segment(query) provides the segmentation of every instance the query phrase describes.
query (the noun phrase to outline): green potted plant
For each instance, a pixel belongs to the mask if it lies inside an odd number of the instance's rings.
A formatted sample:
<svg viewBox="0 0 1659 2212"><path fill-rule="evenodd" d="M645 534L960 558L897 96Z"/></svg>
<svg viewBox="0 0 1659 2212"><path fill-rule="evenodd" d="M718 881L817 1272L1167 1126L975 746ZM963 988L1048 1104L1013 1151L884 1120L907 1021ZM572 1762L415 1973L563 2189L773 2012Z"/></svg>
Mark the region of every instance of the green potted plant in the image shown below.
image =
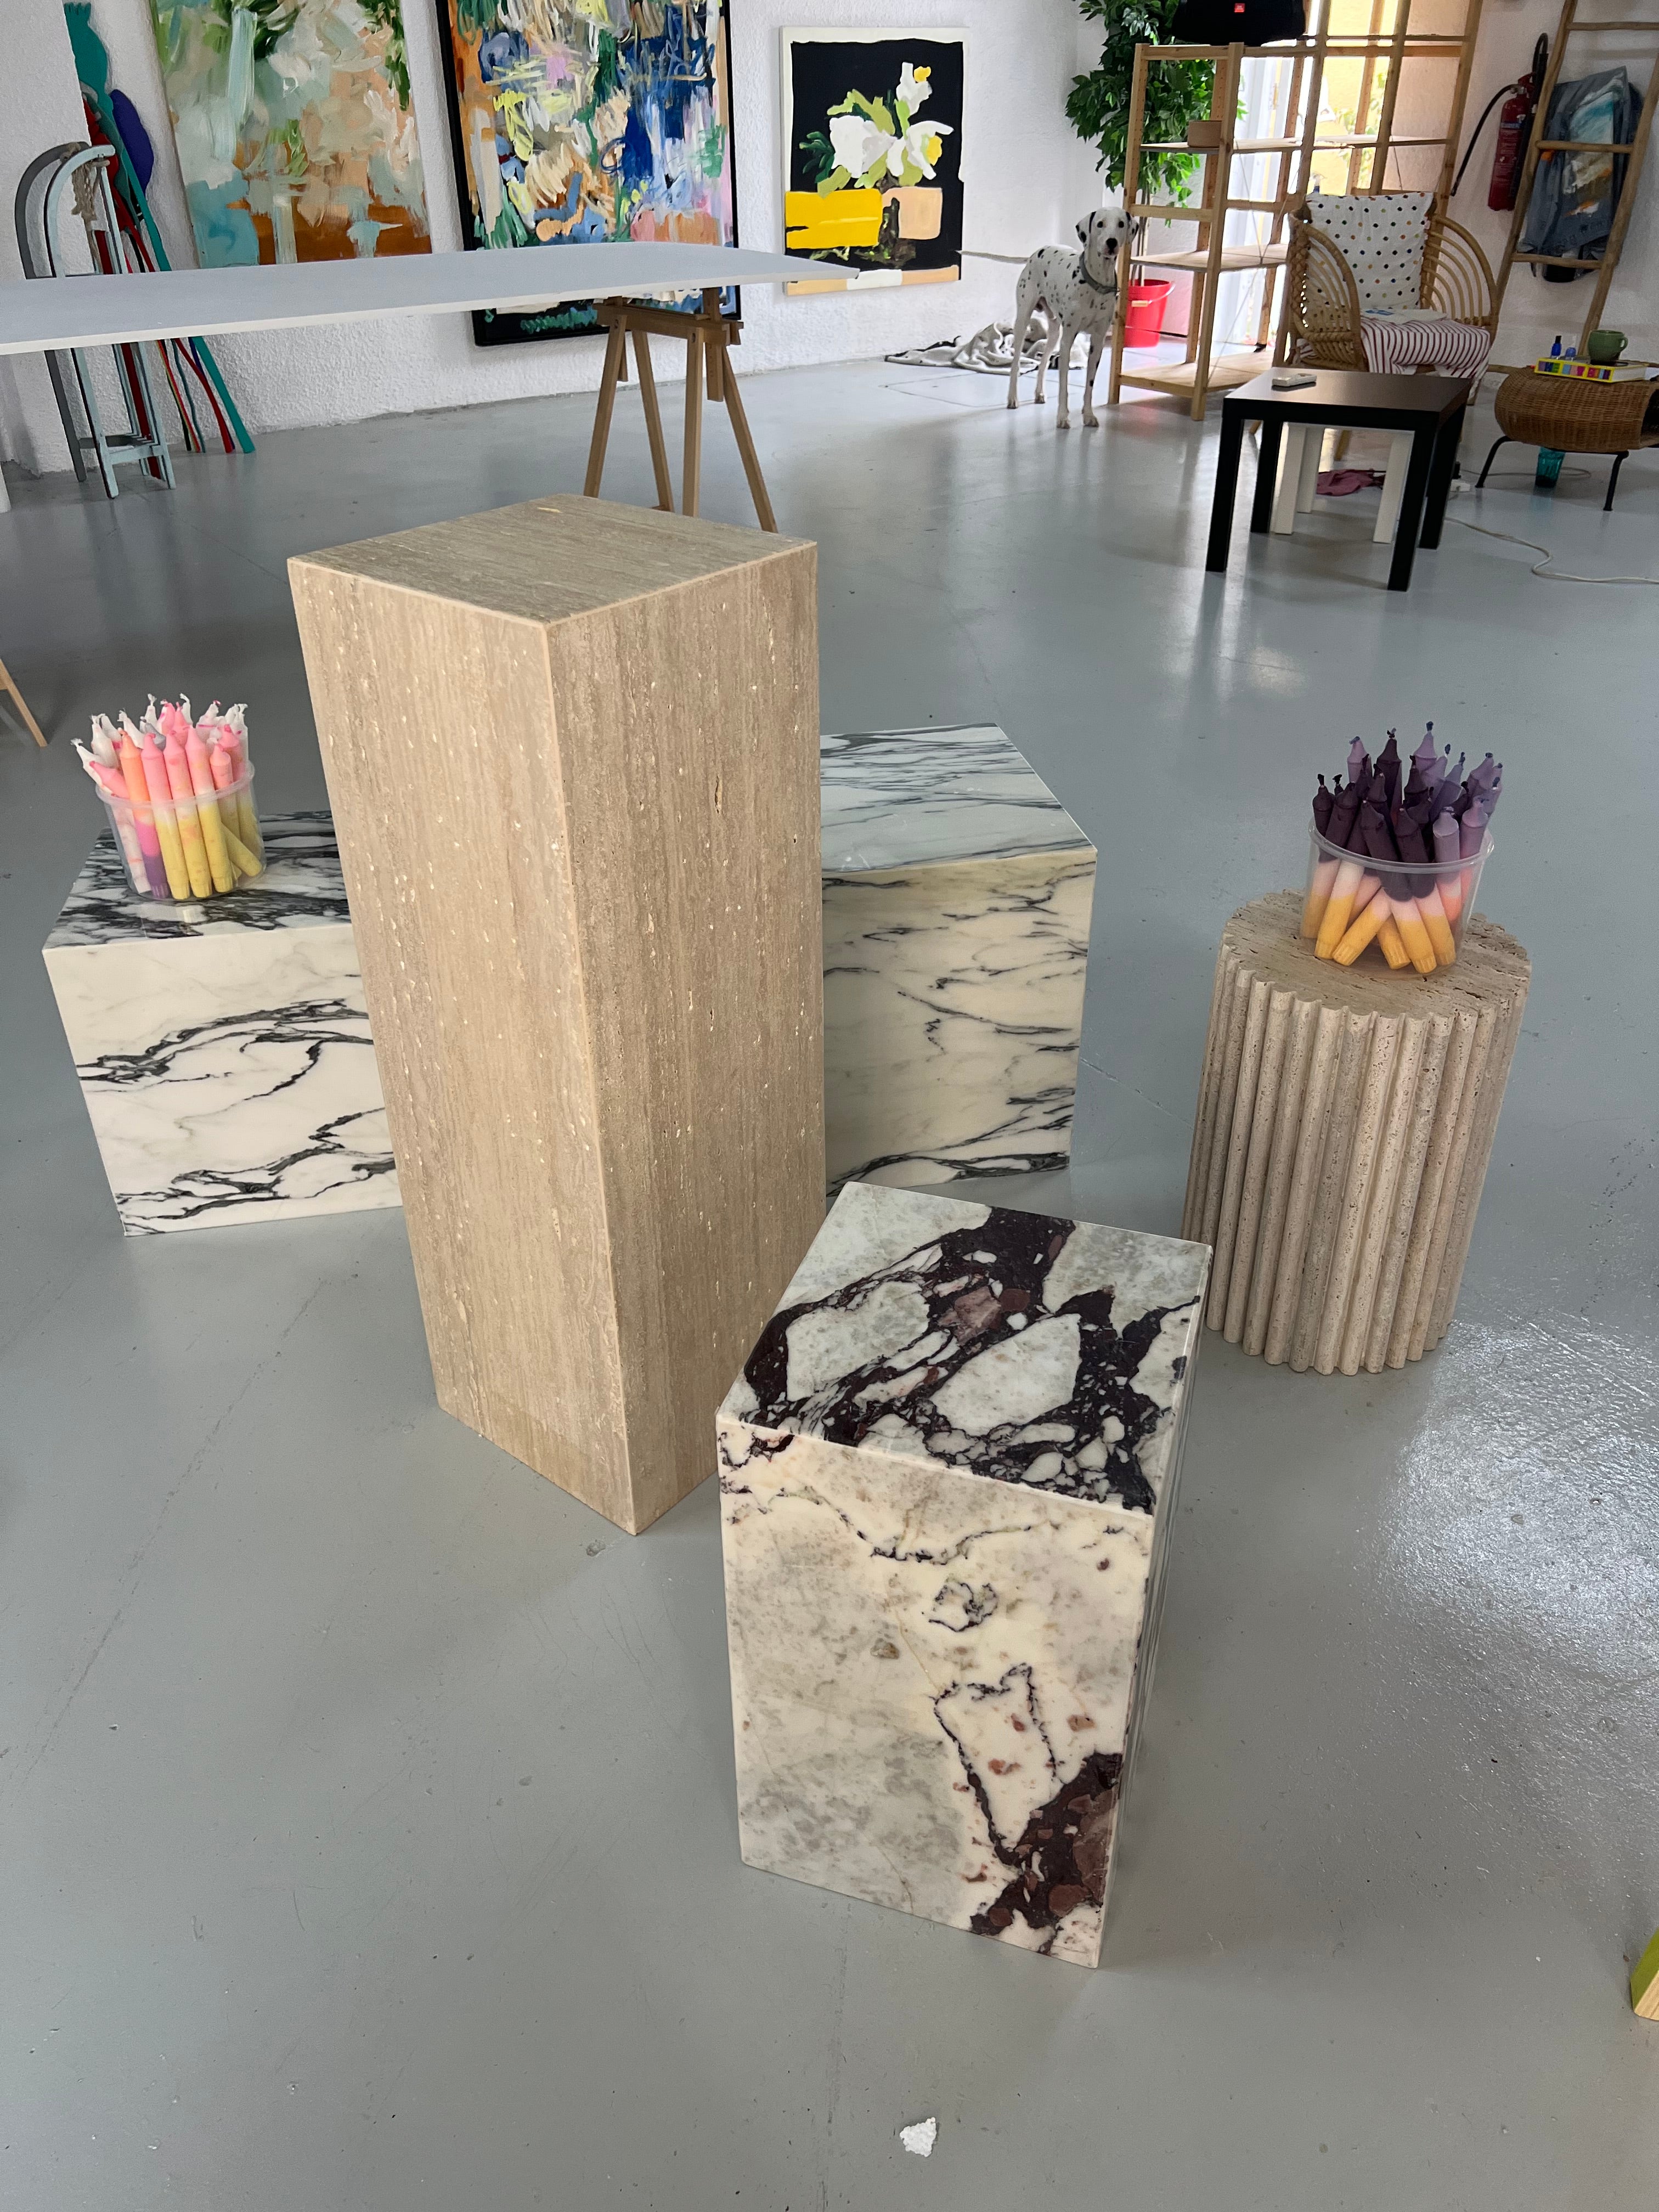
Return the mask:
<svg viewBox="0 0 1659 2212"><path fill-rule="evenodd" d="M1079 0L1083 17L1103 24L1104 34L1100 59L1093 71L1076 76L1066 101L1066 115L1081 138L1097 148L1097 162L1109 188L1122 191L1127 202L1125 169L1134 53L1138 45L1169 43L1179 0ZM1164 64L1148 72L1143 136L1152 142L1184 141L1189 123L1209 115L1213 93L1213 66L1206 62ZM1180 204L1187 202L1203 155L1180 150L1163 150L1143 155L1138 187L1154 195L1167 193ZM1155 313L1131 342L1150 344L1158 336L1169 285L1160 282ZM1152 294L1152 286L1131 283L1131 313L1139 293ZM1134 247L1144 243L1145 219L1134 225Z"/></svg>

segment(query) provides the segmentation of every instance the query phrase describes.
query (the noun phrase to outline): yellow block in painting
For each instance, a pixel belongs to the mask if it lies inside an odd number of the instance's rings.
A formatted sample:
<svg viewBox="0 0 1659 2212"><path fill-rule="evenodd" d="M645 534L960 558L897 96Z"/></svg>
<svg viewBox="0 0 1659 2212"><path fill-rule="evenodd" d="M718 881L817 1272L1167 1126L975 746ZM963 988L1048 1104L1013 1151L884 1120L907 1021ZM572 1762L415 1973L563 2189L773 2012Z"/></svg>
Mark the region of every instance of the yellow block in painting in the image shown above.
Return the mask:
<svg viewBox="0 0 1659 2212"><path fill-rule="evenodd" d="M788 191L786 194L786 248L799 250L875 246L879 242L883 210L883 194L878 190L845 190L828 194Z"/></svg>

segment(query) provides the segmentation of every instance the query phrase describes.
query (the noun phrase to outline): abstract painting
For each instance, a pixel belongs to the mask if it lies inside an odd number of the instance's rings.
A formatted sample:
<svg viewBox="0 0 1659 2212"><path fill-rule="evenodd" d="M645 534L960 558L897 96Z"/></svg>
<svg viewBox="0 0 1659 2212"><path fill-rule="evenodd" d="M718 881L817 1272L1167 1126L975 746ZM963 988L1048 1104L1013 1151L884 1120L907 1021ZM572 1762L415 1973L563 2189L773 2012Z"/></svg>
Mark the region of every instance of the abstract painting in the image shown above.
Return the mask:
<svg viewBox="0 0 1659 2212"><path fill-rule="evenodd" d="M948 282L959 279L963 215L961 154L966 36L961 32L826 31L786 29L781 34L786 250L819 260L824 273L787 288L802 293Z"/></svg>
<svg viewBox="0 0 1659 2212"><path fill-rule="evenodd" d="M556 246L563 242L668 240L728 246L736 244L729 34L725 0L436 0L452 64L447 76L458 185L468 247ZM474 333L481 345L574 335L599 326L592 301L566 301L539 311L475 313ZM724 308L736 313L736 290L728 287Z"/></svg>
<svg viewBox="0 0 1659 2212"><path fill-rule="evenodd" d="M153 0L155 35L200 263L210 267L428 252L430 240L399 0Z"/></svg>

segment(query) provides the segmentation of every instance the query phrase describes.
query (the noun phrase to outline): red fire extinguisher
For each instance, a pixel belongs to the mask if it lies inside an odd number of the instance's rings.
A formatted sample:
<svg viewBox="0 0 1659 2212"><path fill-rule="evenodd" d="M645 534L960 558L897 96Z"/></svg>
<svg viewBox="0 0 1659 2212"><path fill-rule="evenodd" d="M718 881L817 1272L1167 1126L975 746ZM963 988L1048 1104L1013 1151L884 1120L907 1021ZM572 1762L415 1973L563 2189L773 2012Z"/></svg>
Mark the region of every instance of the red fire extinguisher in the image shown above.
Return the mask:
<svg viewBox="0 0 1659 2212"><path fill-rule="evenodd" d="M1488 192L1487 207L1497 211L1514 209L1543 73L1535 54L1534 71L1518 80L1499 112L1497 139Z"/></svg>
<svg viewBox="0 0 1659 2212"><path fill-rule="evenodd" d="M1493 210L1513 210L1535 112L1547 66L1547 40L1540 35L1534 48L1531 70L1504 94L1495 94L1474 128L1452 188L1455 194L1474 149L1475 143L1488 117L1502 100L1487 203Z"/></svg>

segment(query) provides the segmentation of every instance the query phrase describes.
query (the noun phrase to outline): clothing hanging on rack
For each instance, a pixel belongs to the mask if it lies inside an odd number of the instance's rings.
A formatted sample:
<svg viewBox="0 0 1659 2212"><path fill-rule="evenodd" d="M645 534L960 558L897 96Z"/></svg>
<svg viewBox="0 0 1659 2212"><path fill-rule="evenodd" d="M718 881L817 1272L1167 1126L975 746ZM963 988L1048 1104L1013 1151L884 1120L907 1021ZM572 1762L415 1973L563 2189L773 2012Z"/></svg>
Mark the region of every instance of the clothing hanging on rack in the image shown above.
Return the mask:
<svg viewBox="0 0 1659 2212"><path fill-rule="evenodd" d="M1627 155L1587 149L1582 141L1629 145L1634 139L1642 104L1625 66L1620 65L1557 85L1550 104L1543 139L1582 142L1577 150L1546 153L1539 161L1522 240L1523 251L1586 259L1598 258L1606 251L1628 166ZM1547 270L1547 274L1565 282L1586 272L1576 270Z"/></svg>

